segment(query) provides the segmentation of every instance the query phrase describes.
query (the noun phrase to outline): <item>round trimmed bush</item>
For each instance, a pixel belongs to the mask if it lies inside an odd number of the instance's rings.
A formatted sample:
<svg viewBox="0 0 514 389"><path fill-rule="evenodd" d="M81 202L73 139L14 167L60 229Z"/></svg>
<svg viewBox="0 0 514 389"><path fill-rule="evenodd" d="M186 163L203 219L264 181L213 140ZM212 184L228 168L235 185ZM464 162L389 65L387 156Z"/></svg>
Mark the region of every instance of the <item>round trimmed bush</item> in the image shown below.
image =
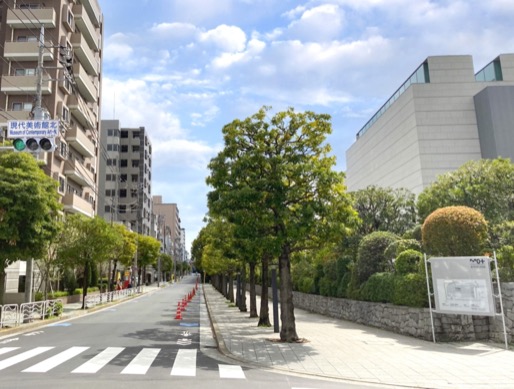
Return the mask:
<svg viewBox="0 0 514 389"><path fill-rule="evenodd" d="M385 257L384 253L387 247L393 242L399 239L398 235L388 232L382 231L378 231L365 236L361 241L358 250L358 254L354 269L357 283L360 285L366 281L372 274L391 270L390 265L390 259Z"/></svg>
<svg viewBox="0 0 514 389"><path fill-rule="evenodd" d="M422 228L422 236L423 246L429 255L452 256L462 256L477 255L481 254L488 237L487 222L481 213L472 208L464 206L451 206L438 209L432 213L426 218Z"/></svg>
<svg viewBox="0 0 514 389"><path fill-rule="evenodd" d="M423 256L421 252L412 249L408 249L399 254L394 263L396 272L398 274L403 275L411 273L417 273L419 269L419 263L422 259Z"/></svg>

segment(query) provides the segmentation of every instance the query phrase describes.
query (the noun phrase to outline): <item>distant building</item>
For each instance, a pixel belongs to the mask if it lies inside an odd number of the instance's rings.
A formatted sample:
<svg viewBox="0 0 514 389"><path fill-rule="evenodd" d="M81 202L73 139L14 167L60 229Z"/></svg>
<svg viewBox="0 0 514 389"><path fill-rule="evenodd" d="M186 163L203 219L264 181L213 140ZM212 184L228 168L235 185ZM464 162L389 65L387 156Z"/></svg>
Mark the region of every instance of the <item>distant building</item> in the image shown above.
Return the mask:
<svg viewBox="0 0 514 389"><path fill-rule="evenodd" d="M162 203L162 196L158 195L153 196L153 212L157 215L162 216L162 223L160 227L162 230L161 235L166 231L166 236L169 232L169 236L171 247L166 244L167 250L169 247L169 253L173 256L174 260L182 262L184 257L185 247L185 230L181 226L181 221L178 207L176 203Z"/></svg>
<svg viewBox="0 0 514 389"><path fill-rule="evenodd" d="M503 157L514 159L514 54L505 54L499 56L475 75L471 56L438 56L428 57L373 116L357 134L356 142L346 151L346 184L349 191L363 189L370 185L397 188L407 188L417 195L427 186L436 180L437 176L457 169L468 160Z"/></svg>
<svg viewBox="0 0 514 389"><path fill-rule="evenodd" d="M98 214L106 220L125 224L132 230L141 234L151 236L155 235L152 219L151 185L152 147L147 132L144 127L132 128L121 128L118 120L102 120L101 127L101 140L105 149L100 157L99 172L99 207Z"/></svg>

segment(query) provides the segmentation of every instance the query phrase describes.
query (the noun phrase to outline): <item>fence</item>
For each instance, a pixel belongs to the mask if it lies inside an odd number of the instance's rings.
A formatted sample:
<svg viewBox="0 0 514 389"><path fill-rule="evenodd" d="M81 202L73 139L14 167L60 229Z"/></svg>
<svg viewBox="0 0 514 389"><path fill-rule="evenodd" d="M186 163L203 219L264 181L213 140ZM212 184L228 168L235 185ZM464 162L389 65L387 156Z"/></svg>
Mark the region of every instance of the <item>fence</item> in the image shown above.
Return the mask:
<svg viewBox="0 0 514 389"><path fill-rule="evenodd" d="M35 302L20 304L22 305L14 304L0 305L0 328L17 326L23 323L31 322L35 320L43 320L46 318L54 316L60 316L62 313L62 301L58 299L54 300L50 300Z"/></svg>
<svg viewBox="0 0 514 389"><path fill-rule="evenodd" d="M63 303L59 298L54 300L49 300L29 303L0 305L0 328L7 327L14 327L24 323L31 322L35 320L43 320L48 317L61 315ZM85 308L90 308L98 305L123 299L143 292L143 285L135 288L131 288L97 294L87 295L85 299Z"/></svg>

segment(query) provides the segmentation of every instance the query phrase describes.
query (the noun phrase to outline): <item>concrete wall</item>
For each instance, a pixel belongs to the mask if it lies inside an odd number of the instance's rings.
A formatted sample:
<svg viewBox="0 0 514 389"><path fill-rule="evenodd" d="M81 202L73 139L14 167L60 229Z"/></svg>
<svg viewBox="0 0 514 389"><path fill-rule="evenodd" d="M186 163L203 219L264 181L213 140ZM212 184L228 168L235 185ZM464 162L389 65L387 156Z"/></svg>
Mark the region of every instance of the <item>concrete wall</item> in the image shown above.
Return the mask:
<svg viewBox="0 0 514 389"><path fill-rule="evenodd" d="M293 291L293 302L295 307L327 316L350 321L398 333L432 341L432 329L429 308L414 308L389 304L366 302L308 294ZM502 343L504 342L503 326L501 316L491 317L460 315L446 315L434 313L434 322L436 341L466 341L491 340ZM502 294L507 332L509 343L514 340L514 283L502 283ZM269 296L273 296L270 287ZM257 292L259 295L261 289L257 288Z"/></svg>

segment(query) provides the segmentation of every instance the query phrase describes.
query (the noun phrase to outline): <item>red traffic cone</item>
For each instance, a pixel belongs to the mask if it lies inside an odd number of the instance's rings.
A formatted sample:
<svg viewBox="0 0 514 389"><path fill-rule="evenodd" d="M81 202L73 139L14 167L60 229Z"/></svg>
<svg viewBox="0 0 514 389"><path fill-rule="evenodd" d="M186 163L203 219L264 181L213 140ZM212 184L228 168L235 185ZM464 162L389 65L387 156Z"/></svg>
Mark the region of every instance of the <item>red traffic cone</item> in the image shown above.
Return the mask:
<svg viewBox="0 0 514 389"><path fill-rule="evenodd" d="M180 302L178 305L176 314L175 319L180 320L182 320L182 314L181 316L182 310L180 306Z"/></svg>

